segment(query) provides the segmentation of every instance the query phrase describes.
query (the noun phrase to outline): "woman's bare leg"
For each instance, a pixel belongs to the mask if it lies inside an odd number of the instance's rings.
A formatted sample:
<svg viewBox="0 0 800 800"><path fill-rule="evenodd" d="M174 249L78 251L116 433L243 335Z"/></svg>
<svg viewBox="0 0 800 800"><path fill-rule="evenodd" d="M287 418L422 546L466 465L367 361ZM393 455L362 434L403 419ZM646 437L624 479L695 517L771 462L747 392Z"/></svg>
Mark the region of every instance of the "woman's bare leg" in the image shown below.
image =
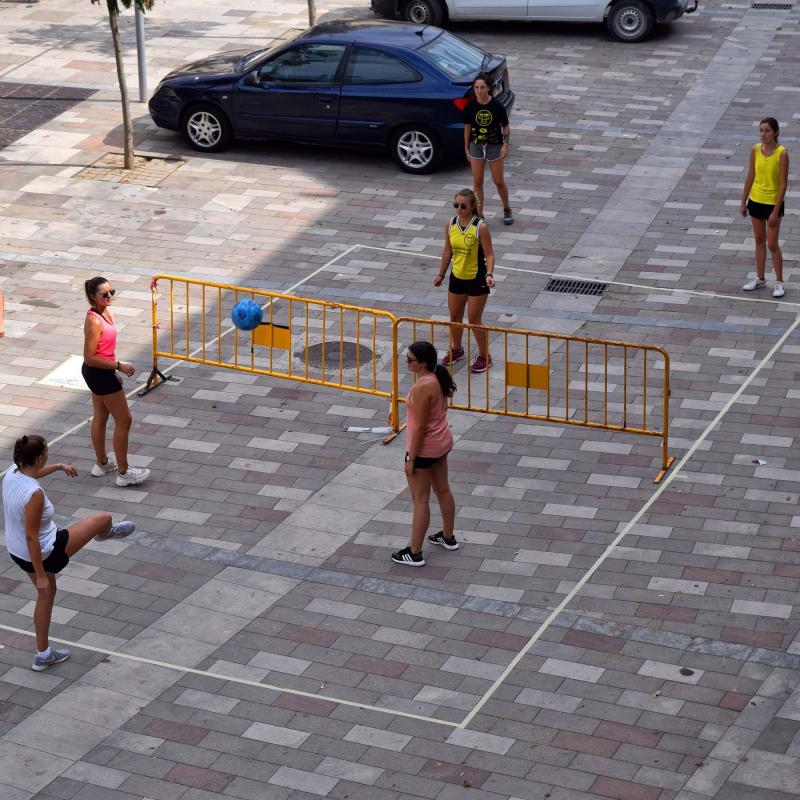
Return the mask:
<svg viewBox="0 0 800 800"><path fill-rule="evenodd" d="M473 325L482 325L482 314L486 304L489 295L485 294L478 296L469 296L467 304L467 308L468 322ZM472 329L477 343L480 355L486 357L488 352L488 334L486 330Z"/></svg>
<svg viewBox="0 0 800 800"><path fill-rule="evenodd" d="M510 208L508 188L504 178L504 161L502 158L489 162L491 174L500 198L504 210Z"/></svg>
<svg viewBox="0 0 800 800"><path fill-rule="evenodd" d="M430 468L432 487L436 496L442 518L444 538L451 539L454 535L455 515L455 501L449 485L447 455Z"/></svg>
<svg viewBox="0 0 800 800"><path fill-rule="evenodd" d="M412 532L410 545L412 553L416 554L421 552L424 540L430 521L430 507L431 473L430 469L416 469L411 476L407 476L407 480L412 497L413 506Z"/></svg>
<svg viewBox="0 0 800 800"><path fill-rule="evenodd" d="M69 525L68 532L69 536L65 551L68 556L72 557L90 541L99 535L104 536L109 533L112 523L112 518L110 514L103 512L99 512Z"/></svg>
<svg viewBox="0 0 800 800"><path fill-rule="evenodd" d="M56 578L53 573L45 572L50 585L49 593L38 590L33 619L36 638L36 644L38 652L45 652L49 646L49 631L56 592ZM36 586L36 574L28 574L35 588Z"/></svg>
<svg viewBox="0 0 800 800"><path fill-rule="evenodd" d="M91 426L91 439L95 454L97 463L103 464L107 462L106 438L107 424L109 412L101 397L92 393L93 416Z"/></svg>
<svg viewBox="0 0 800 800"><path fill-rule="evenodd" d="M108 395L104 395L100 397L108 412L114 419L115 427L113 439L113 447L120 475L126 473L128 468L128 438L132 420L124 390Z"/></svg>
<svg viewBox="0 0 800 800"><path fill-rule="evenodd" d="M765 280L766 250L767 233L766 232L766 221L751 217L751 221L754 235L755 245L756 275L761 280Z"/></svg>
<svg viewBox="0 0 800 800"><path fill-rule="evenodd" d="M778 222L774 227L766 226L766 243L771 255L772 262L775 273L775 280L779 282L783 282L783 263L782 252L779 242L779 237L781 221L780 217Z"/></svg>
<svg viewBox="0 0 800 800"><path fill-rule="evenodd" d="M456 323L450 326L450 344L453 350L459 349L462 345L462 341L463 329L460 325L463 321L465 309L467 305L467 295L457 294L448 291L448 308L450 316L450 323Z"/></svg>
<svg viewBox="0 0 800 800"><path fill-rule="evenodd" d="M484 184L485 160L472 157L470 160L473 180L473 187L477 200L477 205L476 212L479 217L483 217L484 199Z"/></svg>

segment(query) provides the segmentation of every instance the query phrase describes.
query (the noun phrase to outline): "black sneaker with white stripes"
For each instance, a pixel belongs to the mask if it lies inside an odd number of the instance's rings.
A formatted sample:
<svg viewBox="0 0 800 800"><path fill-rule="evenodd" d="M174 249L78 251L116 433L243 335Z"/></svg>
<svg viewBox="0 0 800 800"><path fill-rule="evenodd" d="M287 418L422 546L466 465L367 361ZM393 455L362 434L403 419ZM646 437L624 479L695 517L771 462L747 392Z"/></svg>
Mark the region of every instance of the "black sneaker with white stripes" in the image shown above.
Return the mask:
<svg viewBox="0 0 800 800"><path fill-rule="evenodd" d="M412 553L410 546L391 554L391 557L394 562L405 566L418 567L425 566L425 561L421 552L416 554Z"/></svg>
<svg viewBox="0 0 800 800"><path fill-rule="evenodd" d="M454 536L447 538L444 536L443 531L439 531L438 533L428 536L428 541L433 544L439 545L448 550L459 550L459 544Z"/></svg>

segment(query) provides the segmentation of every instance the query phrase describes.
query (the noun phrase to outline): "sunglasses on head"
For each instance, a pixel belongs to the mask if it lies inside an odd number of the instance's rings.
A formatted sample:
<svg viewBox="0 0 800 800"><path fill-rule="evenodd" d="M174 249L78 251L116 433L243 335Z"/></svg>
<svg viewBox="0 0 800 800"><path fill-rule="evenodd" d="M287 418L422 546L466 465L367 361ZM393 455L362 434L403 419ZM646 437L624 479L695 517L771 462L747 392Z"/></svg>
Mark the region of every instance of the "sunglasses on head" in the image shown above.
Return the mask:
<svg viewBox="0 0 800 800"><path fill-rule="evenodd" d="M112 289L107 291L101 292L100 291L99 296L104 299L109 299L115 295L115 291L116 290Z"/></svg>
<svg viewBox="0 0 800 800"><path fill-rule="evenodd" d="M466 203L462 203L454 202L452 206L456 209L465 209L463 210L469 209L470 205Z"/></svg>

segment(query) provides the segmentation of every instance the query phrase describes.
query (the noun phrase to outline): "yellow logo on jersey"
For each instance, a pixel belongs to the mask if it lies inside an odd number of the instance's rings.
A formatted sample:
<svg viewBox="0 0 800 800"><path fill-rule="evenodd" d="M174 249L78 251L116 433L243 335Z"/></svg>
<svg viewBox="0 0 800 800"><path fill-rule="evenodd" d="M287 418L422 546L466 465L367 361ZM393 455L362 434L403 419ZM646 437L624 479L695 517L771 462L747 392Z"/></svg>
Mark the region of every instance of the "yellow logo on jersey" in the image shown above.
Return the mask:
<svg viewBox="0 0 800 800"><path fill-rule="evenodd" d="M486 126L491 125L493 118L492 113L488 110L482 109L477 112L475 118L476 123L481 126Z"/></svg>

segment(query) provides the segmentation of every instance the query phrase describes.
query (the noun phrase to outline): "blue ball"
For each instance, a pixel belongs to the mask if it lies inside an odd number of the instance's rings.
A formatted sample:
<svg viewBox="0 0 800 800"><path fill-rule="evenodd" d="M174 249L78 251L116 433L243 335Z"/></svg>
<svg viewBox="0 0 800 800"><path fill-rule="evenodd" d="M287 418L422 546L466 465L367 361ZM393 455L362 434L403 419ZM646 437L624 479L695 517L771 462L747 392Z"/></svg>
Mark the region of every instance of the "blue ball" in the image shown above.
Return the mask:
<svg viewBox="0 0 800 800"><path fill-rule="evenodd" d="M246 331L252 331L262 323L263 317L262 307L256 301L249 299L241 300L233 307L231 317L234 324L237 328Z"/></svg>

